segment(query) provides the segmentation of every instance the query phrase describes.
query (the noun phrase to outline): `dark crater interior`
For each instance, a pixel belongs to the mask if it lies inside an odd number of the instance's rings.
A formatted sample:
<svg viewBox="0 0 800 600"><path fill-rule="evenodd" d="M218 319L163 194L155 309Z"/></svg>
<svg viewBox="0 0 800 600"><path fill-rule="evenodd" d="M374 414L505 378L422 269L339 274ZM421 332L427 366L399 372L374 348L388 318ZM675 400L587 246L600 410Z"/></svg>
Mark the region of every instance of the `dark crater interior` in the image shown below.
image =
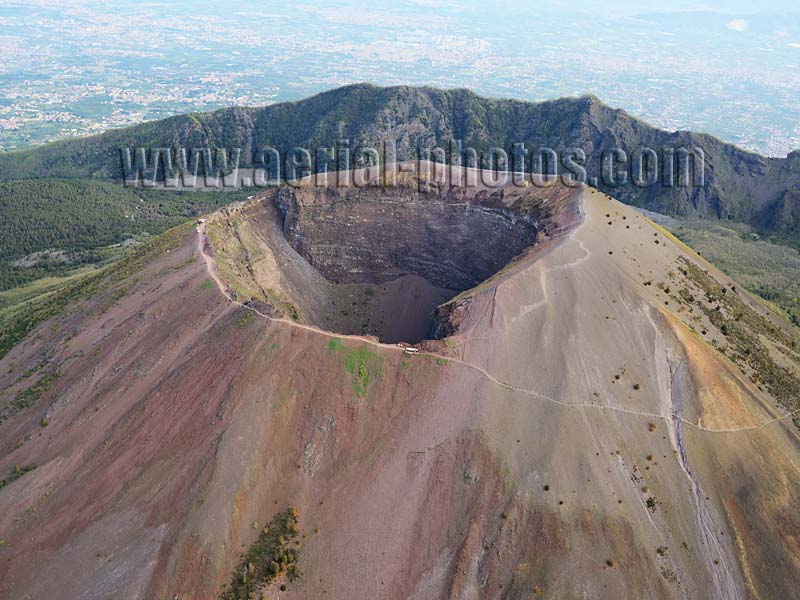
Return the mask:
<svg viewBox="0 0 800 600"><path fill-rule="evenodd" d="M461 196L442 194L409 194L402 189L351 190L346 194L329 188L306 190L282 188L274 198L281 215L283 233L289 244L331 284L331 308L317 325L346 334L371 334L388 343L403 341L413 343L434 335L437 306L492 276L537 240L538 224L535 209L521 214L498 203L466 201Z"/></svg>

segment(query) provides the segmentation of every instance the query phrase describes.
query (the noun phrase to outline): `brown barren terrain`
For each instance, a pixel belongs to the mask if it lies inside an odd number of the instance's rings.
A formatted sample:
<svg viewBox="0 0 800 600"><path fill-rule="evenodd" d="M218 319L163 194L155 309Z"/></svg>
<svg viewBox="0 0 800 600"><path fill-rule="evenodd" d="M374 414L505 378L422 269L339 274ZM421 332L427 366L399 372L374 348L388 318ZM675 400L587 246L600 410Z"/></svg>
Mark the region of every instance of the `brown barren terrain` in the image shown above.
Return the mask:
<svg viewBox="0 0 800 600"><path fill-rule="evenodd" d="M0 426L0 476L12 478L0 491L0 594L10 598L218 598L265 525L290 505L299 509L299 578L289 582L283 573L257 591L269 598L400 599L591 598L789 598L800 588L800 440L787 396L737 350L738 328L724 334L714 322L730 309L704 294L712 280L737 300L738 322L759 324L775 368L797 369L797 331L634 210L588 188L514 188L419 192L406 181L398 187L351 192L307 187L273 190L209 216L205 224L179 229L138 268L40 326L0 361L0 398L8 416ZM421 351L411 355L396 345L405 329ZM434 288L450 300L432 315ZM19 398L33 398L24 407L8 409ZM512 238L522 250L504 256ZM350 312L373 319L364 326Z"/></svg>

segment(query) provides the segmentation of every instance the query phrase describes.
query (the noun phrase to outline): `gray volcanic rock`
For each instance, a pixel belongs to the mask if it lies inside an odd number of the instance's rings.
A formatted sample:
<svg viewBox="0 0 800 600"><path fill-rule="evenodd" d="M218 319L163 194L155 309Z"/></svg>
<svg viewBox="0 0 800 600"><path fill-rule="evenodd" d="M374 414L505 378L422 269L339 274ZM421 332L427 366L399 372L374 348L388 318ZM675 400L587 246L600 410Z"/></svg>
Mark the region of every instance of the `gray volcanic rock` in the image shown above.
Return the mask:
<svg viewBox="0 0 800 600"><path fill-rule="evenodd" d="M329 188L297 191L286 187L275 197L284 215L284 233L295 249L333 283L384 283L410 273L416 274L441 287L461 290L473 287L496 272L535 241L538 233L538 212L536 208L526 213L479 204L452 202L450 198L423 194L409 195L406 189L380 188L339 193Z"/></svg>

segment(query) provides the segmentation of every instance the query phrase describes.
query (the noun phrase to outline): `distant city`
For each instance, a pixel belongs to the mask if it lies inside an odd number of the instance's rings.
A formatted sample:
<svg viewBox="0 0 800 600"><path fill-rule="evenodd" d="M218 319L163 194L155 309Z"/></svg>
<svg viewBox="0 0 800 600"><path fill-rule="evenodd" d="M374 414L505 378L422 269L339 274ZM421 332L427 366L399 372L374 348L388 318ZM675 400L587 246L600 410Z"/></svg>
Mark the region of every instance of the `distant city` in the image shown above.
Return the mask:
<svg viewBox="0 0 800 600"><path fill-rule="evenodd" d="M791 13L722 14L709 12L633 13L629 10L610 16L554 10L514 18L529 9L522 5L503 11L435 0L370 3L368 9L347 1L324 9L313 5L248 1L221 15L215 2L130 3L120 6L87 0L58 3L30 0L0 5L0 151L10 151L73 136L81 136L186 112L211 110L232 105L259 106L279 101L297 99L344 84L365 81L381 85L407 84L470 88L483 95L536 101L589 93L661 128L701 130L765 155L783 156L800 146L800 15ZM425 12L435 2L435 16Z"/></svg>

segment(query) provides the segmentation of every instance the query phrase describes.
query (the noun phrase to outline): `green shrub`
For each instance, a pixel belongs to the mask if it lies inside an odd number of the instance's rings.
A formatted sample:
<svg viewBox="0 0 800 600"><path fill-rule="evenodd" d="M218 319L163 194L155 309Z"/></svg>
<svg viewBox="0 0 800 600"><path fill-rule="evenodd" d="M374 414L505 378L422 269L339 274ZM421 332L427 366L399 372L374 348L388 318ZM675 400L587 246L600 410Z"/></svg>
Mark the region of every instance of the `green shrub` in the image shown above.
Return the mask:
<svg viewBox="0 0 800 600"><path fill-rule="evenodd" d="M299 516L296 509L290 508L274 517L267 526L263 528L257 540L250 546L232 575L230 583L220 596L221 600L246 600L253 596L261 587L274 580L284 573L291 582L298 579L301 575L298 564L299 557L297 551L289 548L289 544L296 540L300 534L298 523Z"/></svg>
<svg viewBox="0 0 800 600"><path fill-rule="evenodd" d="M0 481L0 489L1 489L20 478L26 474L36 469L36 465L31 465L23 467L16 465L10 475Z"/></svg>

